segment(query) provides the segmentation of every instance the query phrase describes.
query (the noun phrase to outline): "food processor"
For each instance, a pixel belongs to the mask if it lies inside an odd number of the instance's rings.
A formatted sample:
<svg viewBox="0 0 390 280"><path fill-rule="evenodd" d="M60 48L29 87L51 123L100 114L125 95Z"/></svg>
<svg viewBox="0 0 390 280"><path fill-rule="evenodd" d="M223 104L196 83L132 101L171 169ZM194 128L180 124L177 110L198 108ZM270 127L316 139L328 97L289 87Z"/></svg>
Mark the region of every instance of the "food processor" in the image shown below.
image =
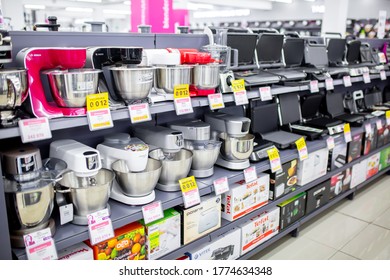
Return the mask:
<svg viewBox="0 0 390 280"><path fill-rule="evenodd" d="M140 205L149 203L155 199L155 194L154 189L160 176L162 167L161 163L155 159L148 158L149 148L144 142L137 138L133 137L125 133L116 133L105 137L103 143L97 145L97 149L101 154L103 168L112 169L116 176L110 198L129 205Z"/></svg>
<svg viewBox="0 0 390 280"><path fill-rule="evenodd" d="M249 134L251 119L244 117L236 116L220 112L212 112L205 114L205 122L209 123L212 131L212 139L216 139L222 141L222 145L220 151L216 164L225 168L235 170L241 170L250 167L249 158L253 150L254 139L254 135Z"/></svg>
<svg viewBox="0 0 390 280"><path fill-rule="evenodd" d="M179 179L186 178L190 171L193 157L193 153L189 150L184 148L184 138L182 133L176 130L161 126L153 126L149 124L142 124L140 125L136 125L132 127L132 133L148 144L156 147L154 148L150 148L149 157L153 159L158 160L162 163L162 170L156 188L163 191L180 191Z"/></svg>
<svg viewBox="0 0 390 280"><path fill-rule="evenodd" d="M192 151L193 155L192 166L189 174L199 178L210 177L214 172L214 165L218 157L222 141L210 140L210 124L204 122L198 119L183 119L166 124L170 128L182 132L184 139L184 147L187 149Z"/></svg>
<svg viewBox="0 0 390 280"><path fill-rule="evenodd" d="M74 212L73 223L79 225L88 225L87 215L106 208L110 210L108 202L111 191L113 181L115 176L113 171L103 168L102 165L99 151L74 140L68 139L54 141L50 145L50 155L57 158L62 158L67 164L69 170L62 175L62 179L58 183L58 187L56 190L56 196L57 202L60 206L67 204L72 203L74 207Z"/></svg>
<svg viewBox="0 0 390 280"><path fill-rule="evenodd" d="M143 47L128 47L103 46L99 47L87 47L87 54L86 67L103 70L99 75L99 81L98 92L109 92L110 100L110 106L114 108L117 107L123 107L123 103L127 105L134 102L147 99L148 96L153 86L154 72L154 68L149 66L140 66L142 59Z"/></svg>
<svg viewBox="0 0 390 280"><path fill-rule="evenodd" d="M23 236L49 227L52 235L56 232L55 221L51 218L51 214L54 207L54 186L56 181L59 180L61 174L67 167L65 162L61 160L53 158L46 159L42 161L39 149L31 145L26 145L9 149L1 153L4 178L4 186L8 220L11 239L11 245L14 247L24 247L24 243Z"/></svg>
<svg viewBox="0 0 390 280"><path fill-rule="evenodd" d="M96 69L90 69L84 68L86 60L86 48L23 48L17 55L17 64L27 69L27 74L29 83L28 96L29 97L28 108L31 113L37 117L45 117L52 118L86 116L86 95L97 93L99 73L103 71ZM46 74L48 81L48 86L45 77L41 74Z"/></svg>

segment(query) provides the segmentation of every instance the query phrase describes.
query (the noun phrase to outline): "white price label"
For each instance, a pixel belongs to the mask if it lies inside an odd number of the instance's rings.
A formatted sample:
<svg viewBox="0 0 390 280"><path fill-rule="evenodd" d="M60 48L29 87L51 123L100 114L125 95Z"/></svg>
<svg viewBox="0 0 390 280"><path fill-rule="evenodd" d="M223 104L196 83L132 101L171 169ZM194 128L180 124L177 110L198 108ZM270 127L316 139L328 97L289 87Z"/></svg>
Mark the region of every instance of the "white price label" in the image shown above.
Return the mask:
<svg viewBox="0 0 390 280"><path fill-rule="evenodd" d="M379 118L376 122L376 125L378 130L382 129L382 122Z"/></svg>
<svg viewBox="0 0 390 280"><path fill-rule="evenodd" d="M326 141L327 141L327 146L328 150L332 150L335 146L334 138L331 136L329 136Z"/></svg>
<svg viewBox="0 0 390 280"><path fill-rule="evenodd" d="M217 179L213 181L214 189L216 195L220 195L221 194L229 191L229 185L227 177L224 177Z"/></svg>
<svg viewBox="0 0 390 280"><path fill-rule="evenodd" d="M370 75L369 72L364 72L363 75L363 79L364 83L367 83L365 84L370 83L371 83Z"/></svg>
<svg viewBox="0 0 390 280"><path fill-rule="evenodd" d="M60 216L60 224L63 225L72 221L73 221L73 204L71 203L69 204L60 206L59 208Z"/></svg>
<svg viewBox="0 0 390 280"><path fill-rule="evenodd" d="M256 168L253 166L250 167L244 170L244 174L245 182L248 183L256 180L257 179L257 175Z"/></svg>
<svg viewBox="0 0 390 280"><path fill-rule="evenodd" d="M372 130L371 124L370 123L366 123L368 124L365 124L365 130L367 134L371 134Z"/></svg>
<svg viewBox="0 0 390 280"><path fill-rule="evenodd" d="M50 129L49 122L48 118L44 117L41 118L31 119L20 120L18 123L22 142L25 143L37 141L45 139L49 139L52 138L51 130Z"/></svg>
<svg viewBox="0 0 390 280"><path fill-rule="evenodd" d="M114 237L114 232L111 219L110 219L108 210L107 208L102 210L101 210L88 215L87 217L88 221L88 227L90 239L91 244L94 245L101 242L111 238Z"/></svg>
<svg viewBox="0 0 390 280"><path fill-rule="evenodd" d="M194 176L189 176L191 177L184 178L179 180L180 187L182 192L184 203L185 208L187 208L191 207L200 203L200 197L199 190L197 186L196 181Z"/></svg>
<svg viewBox="0 0 390 280"><path fill-rule="evenodd" d="M142 103L140 104L133 104L128 106L130 117L131 123L133 124L148 121L152 119L151 116L149 105L148 103Z"/></svg>
<svg viewBox="0 0 390 280"><path fill-rule="evenodd" d="M235 92L233 93L234 97L235 103L237 106L242 105L248 104L249 103L246 90L242 90L242 91Z"/></svg>
<svg viewBox="0 0 390 280"><path fill-rule="evenodd" d="M159 219L164 218L164 213L162 208L161 201L156 201L142 207L143 218L145 222L145 224L148 224Z"/></svg>
<svg viewBox="0 0 390 280"><path fill-rule="evenodd" d="M334 90L333 78L332 80L332 78L327 78L325 81L325 86L326 90Z"/></svg>
<svg viewBox="0 0 390 280"><path fill-rule="evenodd" d="M310 92L313 93L319 92L318 81L319 80L312 80L314 81L310 81Z"/></svg>
<svg viewBox="0 0 390 280"><path fill-rule="evenodd" d="M349 76L344 76L343 78L344 86L346 87L350 87L352 86L351 77Z"/></svg>
<svg viewBox="0 0 390 280"><path fill-rule="evenodd" d="M186 97L182 98L175 98L174 101L175 110L177 115L182 115L186 114L193 113L193 109L190 97Z"/></svg>
<svg viewBox="0 0 390 280"><path fill-rule="evenodd" d="M27 258L30 260L54 260L58 259L57 253L54 240L52 238L50 228L46 228L41 230L27 234L23 236Z"/></svg>
<svg viewBox="0 0 390 280"><path fill-rule="evenodd" d="M261 101L265 101L272 100L271 88L268 86L266 87L260 87L259 90Z"/></svg>
<svg viewBox="0 0 390 280"><path fill-rule="evenodd" d="M386 63L387 62L386 57L386 55L382 52L378 52L379 62L382 63Z"/></svg>
<svg viewBox="0 0 390 280"><path fill-rule="evenodd" d="M221 93L217 93L215 94L209 94L208 96L209 106L211 110L222 109L220 108L225 108L225 106L222 95Z"/></svg>
<svg viewBox="0 0 390 280"><path fill-rule="evenodd" d="M89 111L87 111L87 117L90 131L92 131L109 128L113 127L113 123L110 110L107 108L103 109L101 109Z"/></svg>
<svg viewBox="0 0 390 280"><path fill-rule="evenodd" d="M380 73L380 79L382 80L386 80L387 79L386 72L383 70L381 70Z"/></svg>

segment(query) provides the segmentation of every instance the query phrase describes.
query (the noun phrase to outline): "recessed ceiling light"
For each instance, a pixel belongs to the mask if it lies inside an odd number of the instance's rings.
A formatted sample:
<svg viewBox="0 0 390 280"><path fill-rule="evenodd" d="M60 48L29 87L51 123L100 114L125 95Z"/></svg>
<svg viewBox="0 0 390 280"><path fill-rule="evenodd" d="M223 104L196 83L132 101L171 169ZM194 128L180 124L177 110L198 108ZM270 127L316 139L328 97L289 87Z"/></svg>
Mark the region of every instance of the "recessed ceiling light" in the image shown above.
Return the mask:
<svg viewBox="0 0 390 280"><path fill-rule="evenodd" d="M108 14L114 14L125 15L129 15L130 13L130 11L124 10L115 10L109 9L105 9L104 8L103 13Z"/></svg>
<svg viewBox="0 0 390 280"><path fill-rule="evenodd" d="M26 4L25 6L24 4L24 8L29 9L38 10L42 10L46 8L45 5L38 5L30 4Z"/></svg>
<svg viewBox="0 0 390 280"><path fill-rule="evenodd" d="M66 7L65 9L66 11L75 12L87 12L92 13L93 11L93 9L92 8L88 8L74 7Z"/></svg>

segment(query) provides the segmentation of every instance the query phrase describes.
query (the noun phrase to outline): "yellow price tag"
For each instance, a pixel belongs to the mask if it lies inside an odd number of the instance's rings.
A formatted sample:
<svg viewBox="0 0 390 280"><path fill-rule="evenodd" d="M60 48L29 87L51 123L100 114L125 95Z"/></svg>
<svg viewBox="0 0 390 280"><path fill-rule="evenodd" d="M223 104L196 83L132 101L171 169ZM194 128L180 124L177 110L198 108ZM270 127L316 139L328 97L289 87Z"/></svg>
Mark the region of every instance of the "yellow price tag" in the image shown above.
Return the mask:
<svg viewBox="0 0 390 280"><path fill-rule="evenodd" d="M295 142L298 150L302 150L302 149L306 148L306 146L305 139L302 137Z"/></svg>
<svg viewBox="0 0 390 280"><path fill-rule="evenodd" d="M280 158L279 153L277 149L278 148L272 148L268 150L267 149L267 153L268 155L270 160L272 161L276 159Z"/></svg>
<svg viewBox="0 0 390 280"><path fill-rule="evenodd" d="M344 126L344 133L350 133L351 131L349 122L348 124L347 122Z"/></svg>
<svg viewBox="0 0 390 280"><path fill-rule="evenodd" d="M232 82L232 86L233 92L239 92L245 90L245 81L242 79L238 79L240 80L233 80Z"/></svg>
<svg viewBox="0 0 390 280"><path fill-rule="evenodd" d="M186 193L193 190L198 188L195 179L194 175L189 177L185 178L179 180L180 187L183 193Z"/></svg>
<svg viewBox="0 0 390 280"><path fill-rule="evenodd" d="M190 97L189 89L189 85L187 84L179 84L174 86L174 99L181 98Z"/></svg>
<svg viewBox="0 0 390 280"><path fill-rule="evenodd" d="M87 95L86 99L87 111L92 111L96 110L105 109L109 108L108 93L109 92L103 92L105 93L100 93Z"/></svg>
<svg viewBox="0 0 390 280"><path fill-rule="evenodd" d="M386 118L389 119L390 117L390 110L387 110L386 113Z"/></svg>
<svg viewBox="0 0 390 280"><path fill-rule="evenodd" d="M271 168L271 172L275 173L276 172L281 169L282 169L281 164L281 162L278 150L276 147L275 147L268 150L267 149L267 153L269 158Z"/></svg>

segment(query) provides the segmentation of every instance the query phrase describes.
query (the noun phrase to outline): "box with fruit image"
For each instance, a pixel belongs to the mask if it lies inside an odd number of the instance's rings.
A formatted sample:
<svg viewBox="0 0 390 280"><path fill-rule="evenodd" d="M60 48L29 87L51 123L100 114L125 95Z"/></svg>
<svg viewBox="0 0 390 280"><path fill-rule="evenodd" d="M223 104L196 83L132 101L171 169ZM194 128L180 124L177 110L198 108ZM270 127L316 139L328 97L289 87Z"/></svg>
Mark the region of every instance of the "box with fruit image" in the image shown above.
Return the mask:
<svg viewBox="0 0 390 280"><path fill-rule="evenodd" d="M390 147L383 149L380 153L380 157L379 170L382 170L390 166Z"/></svg>
<svg viewBox="0 0 390 280"><path fill-rule="evenodd" d="M266 172L270 175L269 198L270 200L274 200L296 190L297 178L297 164L299 160L295 159L291 161L283 164L282 163L282 168L273 174L270 170Z"/></svg>
<svg viewBox="0 0 390 280"><path fill-rule="evenodd" d="M223 194L222 195L222 218L223 218L229 221L233 221L263 206L268 203L269 195L269 174L260 174L258 178L254 181L247 183L243 180L235 183L231 186L229 191Z"/></svg>
<svg viewBox="0 0 390 280"><path fill-rule="evenodd" d="M95 245L90 244L89 240L85 241L94 251L94 256L95 260L147 260L147 248L145 230L144 226L138 222L134 222L123 227L119 228L114 231L115 235L113 238L99 243Z"/></svg>
<svg viewBox="0 0 390 280"><path fill-rule="evenodd" d="M379 152L371 156L367 159L367 168L366 179L367 179L373 176L379 172L379 164L380 158L380 154Z"/></svg>
<svg viewBox="0 0 390 280"><path fill-rule="evenodd" d="M181 244L181 220L180 213L174 209L172 208L164 210L164 217L160 219L145 225L143 219L139 222L145 226L146 232L148 238L147 242L148 248L148 259L152 260L157 259L162 256L179 248Z"/></svg>

